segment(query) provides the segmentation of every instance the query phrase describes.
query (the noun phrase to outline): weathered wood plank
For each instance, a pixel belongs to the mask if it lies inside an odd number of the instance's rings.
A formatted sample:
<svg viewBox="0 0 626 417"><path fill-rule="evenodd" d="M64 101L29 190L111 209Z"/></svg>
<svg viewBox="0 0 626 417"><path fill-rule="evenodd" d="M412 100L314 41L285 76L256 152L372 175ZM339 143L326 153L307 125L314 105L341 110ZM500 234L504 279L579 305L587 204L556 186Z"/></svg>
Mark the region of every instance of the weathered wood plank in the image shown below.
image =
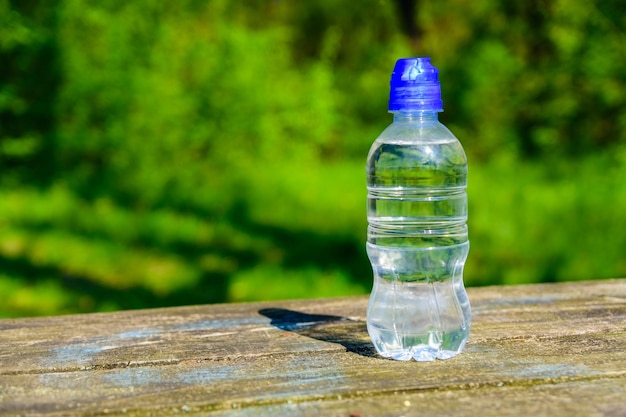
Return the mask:
<svg viewBox="0 0 626 417"><path fill-rule="evenodd" d="M366 297L301 302L259 303L178 308L52 318L8 320L0 321L0 374L121 366L125 364L174 363L187 360L306 351L338 350L366 348L370 345L365 328ZM470 289L475 317L471 341L519 337L544 337L602 331L607 332L623 330L623 324L615 318L624 315L626 295L625 285L622 281L612 285L602 282L602 292L591 292L586 285L558 287L558 292L550 292L547 288L532 286ZM272 323L272 319L258 312L271 309L294 312L283 321L282 329Z"/></svg>
<svg viewBox="0 0 626 417"><path fill-rule="evenodd" d="M107 412L128 415L170 415L176 412L223 415L235 412L244 415L397 415L439 415L446 400L451 403L446 415L467 415L470 410L483 415L520 415L520 409L538 415L626 415L623 399L626 371L626 279L595 282L469 289L475 316L472 335L465 352L452 360L429 363L397 362L376 357L364 327L366 297L280 302L203 306L76 316L0 321L0 414L19 415L28 413L89 415Z"/></svg>
<svg viewBox="0 0 626 417"><path fill-rule="evenodd" d="M251 361L247 358L213 362L188 363L165 366L53 373L4 376L0 381L0 388L3 398L1 412L18 414L26 404L39 412L47 413L72 411L95 412L104 410L149 411L153 414L168 415L173 403L200 412L256 407L260 404L272 406L342 399L352 404L365 397L378 397L378 401L401 394L446 391L453 396L468 397L474 390L480 395L486 388L507 387L528 387L542 385L555 387L564 384L565 394L570 386L590 387L610 377L619 383L612 390L625 386L626 372L619 369L626 361L624 352L606 354L595 349L596 344L612 344L616 340L597 337L580 349L585 358L582 363L574 356L563 352L568 340L563 340L558 344L547 344L529 339L501 344L497 347L469 346L462 363L440 362L429 364L403 363L344 353L311 354L307 357L296 355L275 355ZM623 395L616 403L611 395L601 400L604 406L623 404Z"/></svg>
<svg viewBox="0 0 626 417"><path fill-rule="evenodd" d="M484 386L469 389L408 391L379 395L367 395L344 398L327 399L322 401L296 402L253 406L216 411L207 414L193 409L192 415L229 416L290 416L315 415L331 417L402 416L436 417L447 416L515 417L526 416L564 416L573 417L624 416L624 392L626 392L626 379L617 380L579 381L568 381L555 384Z"/></svg>

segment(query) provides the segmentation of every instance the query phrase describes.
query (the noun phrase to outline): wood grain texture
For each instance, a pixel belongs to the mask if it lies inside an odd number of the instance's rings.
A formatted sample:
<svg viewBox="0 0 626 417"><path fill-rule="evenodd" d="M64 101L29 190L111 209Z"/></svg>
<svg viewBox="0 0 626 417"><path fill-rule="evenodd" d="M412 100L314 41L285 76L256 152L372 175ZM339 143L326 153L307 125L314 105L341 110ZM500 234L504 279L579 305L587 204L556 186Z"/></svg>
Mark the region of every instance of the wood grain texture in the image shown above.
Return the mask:
<svg viewBox="0 0 626 417"><path fill-rule="evenodd" d="M425 363L392 361L376 356L365 327L366 297L199 306L58 317L0 320L0 415L124 415L128 416L205 415L275 416L279 415L364 416L468 416L626 416L626 279L572 283L476 288L468 289L473 310L473 325L470 339L464 353L450 360Z"/></svg>

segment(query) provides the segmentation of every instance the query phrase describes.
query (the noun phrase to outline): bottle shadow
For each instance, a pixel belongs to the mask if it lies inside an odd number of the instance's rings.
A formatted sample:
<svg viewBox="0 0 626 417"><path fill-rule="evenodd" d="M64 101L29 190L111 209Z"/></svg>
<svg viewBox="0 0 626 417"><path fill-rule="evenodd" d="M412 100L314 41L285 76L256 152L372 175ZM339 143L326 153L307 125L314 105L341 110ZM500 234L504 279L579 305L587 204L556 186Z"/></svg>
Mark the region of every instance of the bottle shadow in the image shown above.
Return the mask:
<svg viewBox="0 0 626 417"><path fill-rule="evenodd" d="M267 308L259 310L259 314L271 319L270 324L276 328L326 342L340 344L345 347L346 351L368 357L378 357L376 352L368 336L365 322L351 319L346 317L330 315L311 314L280 308Z"/></svg>

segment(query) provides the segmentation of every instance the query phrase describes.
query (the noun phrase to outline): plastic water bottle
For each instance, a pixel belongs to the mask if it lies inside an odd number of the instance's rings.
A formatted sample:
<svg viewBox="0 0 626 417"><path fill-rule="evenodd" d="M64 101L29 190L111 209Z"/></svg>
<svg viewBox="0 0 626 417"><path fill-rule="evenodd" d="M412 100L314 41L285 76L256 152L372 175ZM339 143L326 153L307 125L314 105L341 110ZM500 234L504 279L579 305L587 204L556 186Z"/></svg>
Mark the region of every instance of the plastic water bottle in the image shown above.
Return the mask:
<svg viewBox="0 0 626 417"><path fill-rule="evenodd" d="M452 358L463 350L469 334L471 317L469 301L463 283L463 270L469 247L467 227L467 159L460 142L438 119L438 112L443 111L437 70L430 62L430 57L398 59L391 77L389 111L394 117L393 123L384 130L372 145L367 162L368 222L367 253L373 268L374 282L367 310L367 328L376 349L382 356L400 360L427 361Z"/></svg>

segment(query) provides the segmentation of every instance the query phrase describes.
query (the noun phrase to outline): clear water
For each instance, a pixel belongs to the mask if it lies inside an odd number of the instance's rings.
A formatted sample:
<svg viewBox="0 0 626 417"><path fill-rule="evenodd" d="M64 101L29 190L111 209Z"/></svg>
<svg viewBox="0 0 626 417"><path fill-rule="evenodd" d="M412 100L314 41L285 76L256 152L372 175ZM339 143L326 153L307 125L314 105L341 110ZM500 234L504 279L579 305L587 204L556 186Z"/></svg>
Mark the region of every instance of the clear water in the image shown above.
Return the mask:
<svg viewBox="0 0 626 417"><path fill-rule="evenodd" d="M461 352L469 336L471 317L470 305L463 283L463 270L469 249L467 233L467 198L466 194L467 164L462 145L434 116L431 120L418 120L418 130L413 119L400 120L391 125L373 144L368 159L368 236L367 251L374 274L374 283L367 311L368 331L377 350L382 356L400 360L430 361L436 359L447 359Z"/></svg>
<svg viewBox="0 0 626 417"><path fill-rule="evenodd" d="M437 248L396 248L367 244L367 251L374 267L374 286L370 299L367 317L368 331L377 350L382 356L400 360L410 360L427 361L437 359L447 359L461 352L469 335L470 325L470 307L461 276L469 245L466 241L462 244Z"/></svg>

